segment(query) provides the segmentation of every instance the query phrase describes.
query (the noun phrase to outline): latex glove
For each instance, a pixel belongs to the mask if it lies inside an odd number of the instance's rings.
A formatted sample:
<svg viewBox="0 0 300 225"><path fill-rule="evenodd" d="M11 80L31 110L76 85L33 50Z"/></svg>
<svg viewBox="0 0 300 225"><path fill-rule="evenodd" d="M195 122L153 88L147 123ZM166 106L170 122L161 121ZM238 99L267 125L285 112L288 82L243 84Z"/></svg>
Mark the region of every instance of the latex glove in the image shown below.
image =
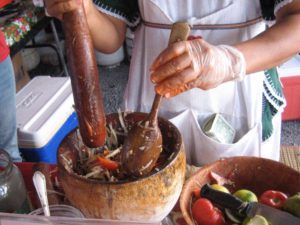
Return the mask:
<svg viewBox="0 0 300 225"><path fill-rule="evenodd" d="M193 39L193 40L178 42L171 45L160 54L155 60L150 69L151 73L151 81L155 84L155 89L157 93L167 98L177 95L183 92L196 87L205 90L217 87L219 85L227 81L234 80L241 80L245 75L246 65L244 57L240 51L233 47L225 45L215 46L208 43L202 39Z"/></svg>
<svg viewBox="0 0 300 225"><path fill-rule="evenodd" d="M78 8L82 2L83 1L84 6L86 14L87 15L89 15L93 4L91 0L44 0L45 9L47 14L48 15L54 17L55 17L61 20L64 13L72 11Z"/></svg>

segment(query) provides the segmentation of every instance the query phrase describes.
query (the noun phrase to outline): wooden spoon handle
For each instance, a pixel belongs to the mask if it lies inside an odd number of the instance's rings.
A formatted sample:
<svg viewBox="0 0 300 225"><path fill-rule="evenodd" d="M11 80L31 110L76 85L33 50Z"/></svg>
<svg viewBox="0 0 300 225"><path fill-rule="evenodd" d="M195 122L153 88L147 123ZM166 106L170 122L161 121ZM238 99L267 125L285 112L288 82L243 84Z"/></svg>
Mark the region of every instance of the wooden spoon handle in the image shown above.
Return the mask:
<svg viewBox="0 0 300 225"><path fill-rule="evenodd" d="M169 39L169 45L170 45L176 42L183 41L187 40L189 35L190 29L189 24L185 22L177 22L172 25L172 27Z"/></svg>
<svg viewBox="0 0 300 225"><path fill-rule="evenodd" d="M79 9L63 14L63 23L65 32L67 55L68 62L71 74L71 81L75 105L76 110L79 121L79 129L84 143L89 147L95 148L96 147L103 146L106 138L106 123L101 90L99 86L99 76L94 51L94 49L87 22L83 5Z"/></svg>
<svg viewBox="0 0 300 225"><path fill-rule="evenodd" d="M190 30L188 23L184 22L177 22L172 25L172 27L169 39L169 44L167 45L170 45L174 43L179 41L183 41L187 40ZM151 110L149 116L149 122L152 126L157 122L158 110L159 107L162 99L162 96L158 94L156 94L153 102Z"/></svg>

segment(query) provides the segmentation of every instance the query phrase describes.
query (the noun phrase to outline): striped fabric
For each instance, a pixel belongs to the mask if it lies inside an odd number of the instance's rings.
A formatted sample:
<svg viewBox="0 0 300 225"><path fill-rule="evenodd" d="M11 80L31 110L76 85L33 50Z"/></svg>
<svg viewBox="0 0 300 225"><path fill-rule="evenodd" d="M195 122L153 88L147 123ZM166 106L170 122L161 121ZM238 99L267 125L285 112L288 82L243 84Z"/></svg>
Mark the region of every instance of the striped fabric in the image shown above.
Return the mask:
<svg viewBox="0 0 300 225"><path fill-rule="evenodd" d="M139 22L140 21L138 5L138 1L136 0L93 0L94 3L98 8L100 10L114 16L123 20L130 26L132 27L136 26ZM275 19L275 15L278 10L285 5L290 3L294 0L260 0L261 4L262 15L265 20L268 21L274 21Z"/></svg>
<svg viewBox="0 0 300 225"><path fill-rule="evenodd" d="M276 17L275 16L278 10L282 7L294 1L292 0L260 0L262 10L262 14L263 18L267 21L274 21Z"/></svg>
<svg viewBox="0 0 300 225"><path fill-rule="evenodd" d="M110 15L118 18L126 22L128 26L133 27L137 25L139 23L140 19L139 13L138 4L137 0L93 0L94 4L96 5L99 10Z"/></svg>
<svg viewBox="0 0 300 225"><path fill-rule="evenodd" d="M277 68L273 68L265 71L265 75L263 83L263 102L262 121L262 125L263 129L262 136L263 141L267 139L272 135L273 131L273 126L272 119L278 112L281 113L286 105L286 101L283 95L283 93L282 86L280 82L279 77L277 70Z"/></svg>

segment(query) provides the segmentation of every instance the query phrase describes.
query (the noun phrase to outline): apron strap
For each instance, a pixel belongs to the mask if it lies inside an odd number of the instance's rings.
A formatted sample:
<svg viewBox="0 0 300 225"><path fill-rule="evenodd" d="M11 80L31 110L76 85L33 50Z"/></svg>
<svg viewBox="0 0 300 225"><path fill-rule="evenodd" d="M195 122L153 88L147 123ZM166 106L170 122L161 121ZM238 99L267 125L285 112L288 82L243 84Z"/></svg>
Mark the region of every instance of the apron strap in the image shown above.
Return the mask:
<svg viewBox="0 0 300 225"><path fill-rule="evenodd" d="M239 23L225 24L199 24L191 26L191 29L194 30L216 30L235 29L244 28L255 24L260 22L263 20L261 16L244 22ZM143 20L142 21L142 22L145 26L153 28L164 29L171 29L172 25L170 24L166 24L154 23Z"/></svg>

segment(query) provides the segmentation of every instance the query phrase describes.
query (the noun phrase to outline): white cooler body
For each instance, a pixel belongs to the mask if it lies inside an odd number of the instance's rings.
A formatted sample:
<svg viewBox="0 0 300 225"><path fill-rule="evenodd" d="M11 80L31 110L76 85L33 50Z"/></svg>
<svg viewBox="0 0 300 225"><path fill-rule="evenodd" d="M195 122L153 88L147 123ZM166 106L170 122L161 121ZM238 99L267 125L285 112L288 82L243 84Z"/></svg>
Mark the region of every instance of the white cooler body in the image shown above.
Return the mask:
<svg viewBox="0 0 300 225"><path fill-rule="evenodd" d="M18 92L16 98L17 116L18 142L20 150L24 158L28 161L36 162L41 161L51 163L56 163L56 156L58 148L63 138L78 125L76 114L73 107L74 103L71 86L70 78L66 77L60 77L38 76L33 79L23 88Z"/></svg>

